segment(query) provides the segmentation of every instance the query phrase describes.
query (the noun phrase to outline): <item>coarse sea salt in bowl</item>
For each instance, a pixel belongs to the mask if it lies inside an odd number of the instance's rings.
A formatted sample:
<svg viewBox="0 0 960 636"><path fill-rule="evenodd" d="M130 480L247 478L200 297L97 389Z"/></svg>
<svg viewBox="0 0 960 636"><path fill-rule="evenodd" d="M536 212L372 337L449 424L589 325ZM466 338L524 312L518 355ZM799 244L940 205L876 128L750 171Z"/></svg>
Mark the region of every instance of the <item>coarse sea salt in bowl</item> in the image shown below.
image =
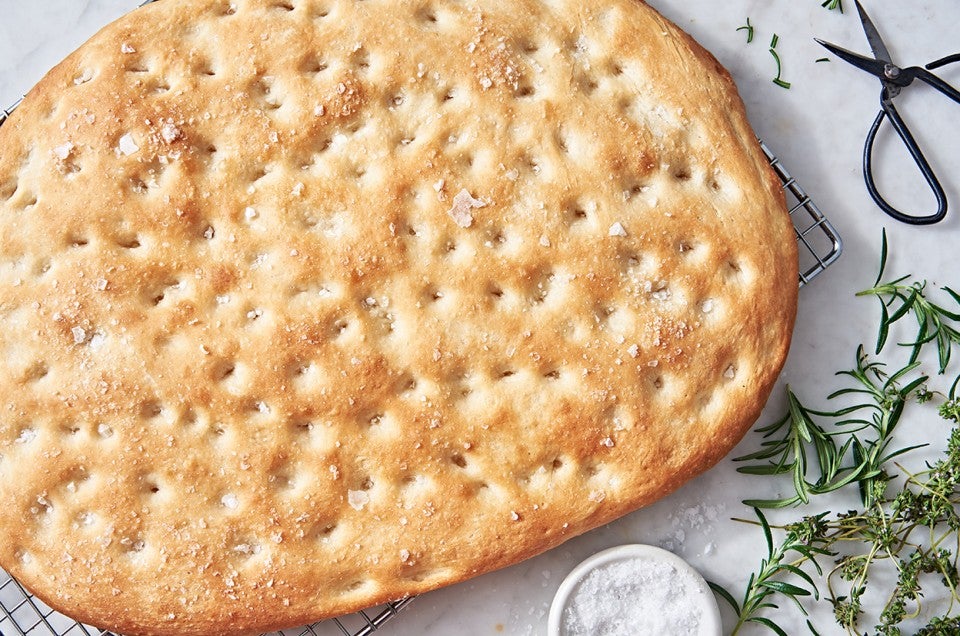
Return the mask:
<svg viewBox="0 0 960 636"><path fill-rule="evenodd" d="M716 600L702 576L687 563L669 551L648 545L632 544L608 549L594 555L579 564L562 582L552 604L548 622L548 636L681 636L721 636L721 619Z"/></svg>

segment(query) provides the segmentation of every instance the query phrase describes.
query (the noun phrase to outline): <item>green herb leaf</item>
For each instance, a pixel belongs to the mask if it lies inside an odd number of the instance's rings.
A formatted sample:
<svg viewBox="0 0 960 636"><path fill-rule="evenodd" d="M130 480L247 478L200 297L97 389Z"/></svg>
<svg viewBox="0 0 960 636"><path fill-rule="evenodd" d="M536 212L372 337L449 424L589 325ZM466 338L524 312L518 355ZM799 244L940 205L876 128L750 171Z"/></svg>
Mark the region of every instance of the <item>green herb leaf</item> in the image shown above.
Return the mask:
<svg viewBox="0 0 960 636"><path fill-rule="evenodd" d="M753 41L754 33L754 28L750 22L749 16L746 20L746 24L736 29L737 32L741 31L746 30L747 34L747 42L748 44Z"/></svg>

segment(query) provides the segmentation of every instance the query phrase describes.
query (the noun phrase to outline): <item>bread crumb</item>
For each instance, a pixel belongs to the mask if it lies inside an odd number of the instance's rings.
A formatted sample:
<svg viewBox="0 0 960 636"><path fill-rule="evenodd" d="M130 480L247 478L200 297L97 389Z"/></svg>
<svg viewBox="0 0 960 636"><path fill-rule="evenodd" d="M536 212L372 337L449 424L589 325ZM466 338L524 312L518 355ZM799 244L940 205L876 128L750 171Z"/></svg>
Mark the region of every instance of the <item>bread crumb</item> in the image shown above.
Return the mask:
<svg viewBox="0 0 960 636"><path fill-rule="evenodd" d="M623 225L618 221L613 224L609 229L609 236L624 237L628 235Z"/></svg>

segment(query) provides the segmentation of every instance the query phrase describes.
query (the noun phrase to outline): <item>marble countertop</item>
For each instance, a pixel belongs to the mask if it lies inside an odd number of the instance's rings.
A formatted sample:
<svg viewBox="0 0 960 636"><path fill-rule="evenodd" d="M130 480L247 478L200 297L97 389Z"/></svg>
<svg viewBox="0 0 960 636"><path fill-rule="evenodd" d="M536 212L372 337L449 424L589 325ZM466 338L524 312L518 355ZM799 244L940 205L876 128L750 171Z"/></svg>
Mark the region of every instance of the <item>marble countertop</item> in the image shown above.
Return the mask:
<svg viewBox="0 0 960 636"><path fill-rule="evenodd" d="M850 0L844 14L822 8L820 0L650 0L651 4L688 31L716 55L737 80L755 128L834 223L846 243L843 257L801 292L799 314L791 354L762 420L769 421L784 411L784 384L817 403L838 384L832 373L852 365L857 344L873 342L878 312L872 300L855 298L854 293L874 282L883 227L892 245L889 273L914 273L934 282L960 284L960 266L955 245L960 244L960 131L955 124L960 108L925 86L910 87L898 101L954 205L945 222L921 229L900 224L884 216L867 194L861 171L863 138L878 109L879 82L843 62L815 63L827 53L812 40L817 36L861 52L869 50ZM759 530L730 518L752 516L740 499L776 495L777 483L738 474L729 459L658 503L519 565L420 597L379 633L401 636L426 634L545 634L548 606L562 578L582 559L602 549L624 543L650 543L675 551L708 577L737 591L759 562L764 543ZM104 24L137 6L139 0L0 0L0 106L10 105L50 68ZM921 64L958 51L956 25L960 22L960 4L952 0L864 0L895 56L904 65ZM878 142L879 175L892 201L930 209L934 200L891 133ZM944 432L927 413L911 419L910 440L941 442ZM820 603L812 613L815 624L823 635L838 633L829 603ZM788 91L771 83L776 67L767 47L774 33L779 35L777 50L783 62L783 78L793 85ZM786 609L777 618L792 633L808 633L801 615ZM735 31L749 15L756 32L754 42L746 45L744 33ZM839 511L856 502L853 496L828 499L822 505ZM758 435L750 433L734 454L742 454L758 447ZM940 71L944 78L960 86L960 65Z"/></svg>

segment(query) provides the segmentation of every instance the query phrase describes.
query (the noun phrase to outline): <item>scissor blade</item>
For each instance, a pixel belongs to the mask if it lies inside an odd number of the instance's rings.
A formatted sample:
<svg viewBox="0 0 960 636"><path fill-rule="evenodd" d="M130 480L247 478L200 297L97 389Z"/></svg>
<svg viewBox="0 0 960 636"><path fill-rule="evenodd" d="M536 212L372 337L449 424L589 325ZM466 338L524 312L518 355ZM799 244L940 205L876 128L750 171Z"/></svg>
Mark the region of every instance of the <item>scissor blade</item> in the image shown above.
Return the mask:
<svg viewBox="0 0 960 636"><path fill-rule="evenodd" d="M833 44L819 39L814 39L828 50L847 62L885 81L888 79L885 74L886 63L860 54L855 53Z"/></svg>
<svg viewBox="0 0 960 636"><path fill-rule="evenodd" d="M878 30L859 1L855 0L855 2L866 37L876 58L881 61L888 64L892 63L892 58Z"/></svg>

